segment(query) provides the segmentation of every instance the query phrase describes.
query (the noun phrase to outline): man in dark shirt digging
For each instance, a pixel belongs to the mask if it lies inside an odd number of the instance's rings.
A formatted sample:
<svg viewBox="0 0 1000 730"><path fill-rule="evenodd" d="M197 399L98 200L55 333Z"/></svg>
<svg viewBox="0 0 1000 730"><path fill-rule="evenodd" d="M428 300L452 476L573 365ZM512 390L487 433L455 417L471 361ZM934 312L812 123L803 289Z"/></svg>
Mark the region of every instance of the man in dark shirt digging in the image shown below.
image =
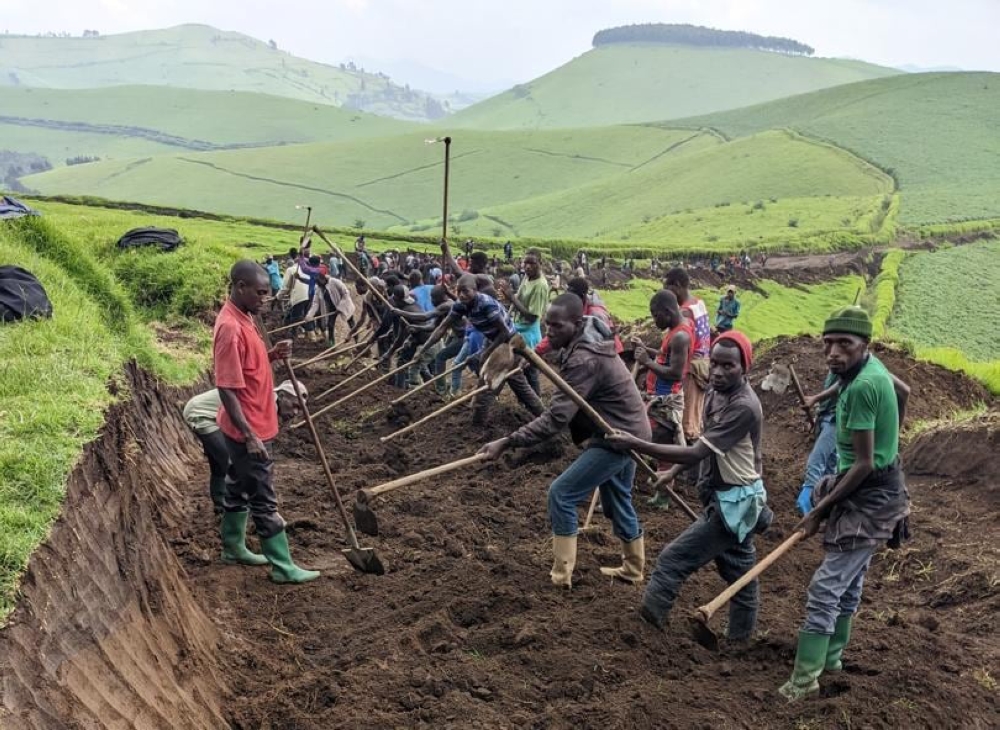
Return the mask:
<svg viewBox="0 0 1000 730"><path fill-rule="evenodd" d="M599 489L604 512L611 519L616 536L622 541L623 564L616 568L600 568L605 575L636 583L642 581L644 565L644 539L631 499L636 466L628 451L613 446L596 433L594 424L562 390L556 390L548 408L529 423L506 437L487 444L480 453L496 459L508 448L531 446L552 437L568 426L576 444L589 439L584 451L550 486L548 497L549 514L552 526L554 559L550 575L555 586L571 587L577 547L577 505L587 500L595 488ZM559 351L559 367L562 377L613 427L629 434L636 439L649 440L651 432L643 401L628 370L616 353L614 339L610 329L597 318L583 316L583 301L576 294L566 293L556 298L545 315L548 339L552 348Z"/></svg>
<svg viewBox="0 0 1000 730"><path fill-rule="evenodd" d="M754 566L756 558L753 535L769 526L773 515L766 504L766 494L761 477L761 404L746 378L752 363L752 346L744 334L731 330L718 338L710 353L709 389L706 395L701 436L690 446L653 444L625 434L614 434L608 441L622 448L630 448L675 464L700 464L698 487L704 510L697 520L661 551L643 598L640 613L642 619L659 628L663 627L683 582L695 571L714 560L721 576L731 585ZM730 603L728 638L735 641L747 640L754 630L758 607L758 583L756 579L738 593Z"/></svg>

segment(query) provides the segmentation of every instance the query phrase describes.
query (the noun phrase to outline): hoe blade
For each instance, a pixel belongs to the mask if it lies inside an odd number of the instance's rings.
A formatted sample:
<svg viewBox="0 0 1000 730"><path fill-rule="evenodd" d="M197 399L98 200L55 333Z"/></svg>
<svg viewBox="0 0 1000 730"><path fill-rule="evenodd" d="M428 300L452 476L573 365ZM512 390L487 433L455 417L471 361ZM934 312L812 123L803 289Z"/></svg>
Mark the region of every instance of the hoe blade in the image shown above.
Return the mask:
<svg viewBox="0 0 1000 730"><path fill-rule="evenodd" d="M356 527L360 532L373 537L379 535L379 525L377 515L366 502L355 501L353 508L353 515Z"/></svg>
<svg viewBox="0 0 1000 730"><path fill-rule="evenodd" d="M383 565L375 552L373 548L362 548L349 548L342 551L349 562L359 572L381 576L385 574L385 569Z"/></svg>

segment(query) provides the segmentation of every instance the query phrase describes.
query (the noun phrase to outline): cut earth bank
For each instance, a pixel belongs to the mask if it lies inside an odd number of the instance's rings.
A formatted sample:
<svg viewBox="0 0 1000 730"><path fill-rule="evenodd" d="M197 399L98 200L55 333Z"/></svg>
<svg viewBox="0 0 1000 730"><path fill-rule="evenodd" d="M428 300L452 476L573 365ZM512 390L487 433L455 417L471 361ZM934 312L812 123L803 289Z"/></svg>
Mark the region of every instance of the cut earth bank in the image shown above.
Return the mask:
<svg viewBox="0 0 1000 730"><path fill-rule="evenodd" d="M1000 497L992 477L1000 468L997 412L919 435L906 450L915 537L901 550L877 555L843 674L823 677L820 698L789 706L774 691L789 675L808 580L821 555L815 538L764 574L759 633L749 646L710 653L692 640L683 614L723 588L713 570L702 570L685 586L667 633L657 633L635 619L639 590L605 580L596 568L617 563L619 546L600 516L596 533L581 543L576 585L570 594L552 590L545 489L577 451L565 441L513 454L494 465L405 488L377 502L383 535L363 542L376 548L389 570L383 577L355 574L339 554L344 536L314 452L303 431L284 432L275 443L279 495L297 560L325 572L317 583L293 587L272 585L265 569L222 566L200 449L181 421L179 408L191 391L165 391L139 371L127 371L132 399L111 409L102 436L91 445L70 479L63 515L31 562L18 608L0 635L1 726L5 728L246 728L297 729L422 727L489 728L988 728L1000 726L995 673L1000 654L995 625L1000 599L995 519ZM384 446L377 440L402 422L385 408L387 397L375 388L318 424L344 493L464 456L527 419L505 395L484 433L469 431L469 412L458 409L428 428ZM810 443L793 394L761 393L765 414L765 477L777 516L775 527L756 544L761 555L778 545L795 522L794 500ZM880 349L889 368L912 385L910 423L941 418L990 400L977 384L953 373ZM819 387L824 369L818 339L798 338L776 342L760 359L753 380L756 386L772 362L793 363L809 391ZM681 510L655 511L637 495L650 557L687 524ZM313 394L343 377L317 369L302 375ZM411 414L421 416L436 406L431 395L409 399Z"/></svg>

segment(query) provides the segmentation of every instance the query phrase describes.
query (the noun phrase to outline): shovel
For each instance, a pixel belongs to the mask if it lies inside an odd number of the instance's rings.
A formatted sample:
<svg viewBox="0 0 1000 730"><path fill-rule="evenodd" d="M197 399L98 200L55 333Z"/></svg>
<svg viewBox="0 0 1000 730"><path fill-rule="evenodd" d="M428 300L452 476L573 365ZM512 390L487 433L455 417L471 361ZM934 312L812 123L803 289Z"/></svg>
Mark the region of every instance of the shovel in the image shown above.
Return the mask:
<svg viewBox="0 0 1000 730"><path fill-rule="evenodd" d="M516 335L511 341L514 351L523 356L542 372L553 384L575 403L582 412L589 417L599 430L606 434L610 433L614 430L600 414L535 352L526 346L520 335ZM696 520L698 516L691 507L686 504L667 483L659 484L692 520ZM658 480L659 476L654 469L647 464L637 452L631 450L630 454L637 464L641 468L650 476Z"/></svg>
<svg viewBox="0 0 1000 730"><path fill-rule="evenodd" d="M708 623L716 611L726 604L741 590L759 576L763 572L805 537L803 531L796 531L758 563L709 603L699 607L691 618L691 626L695 640L704 647L713 651L718 650L718 637L710 627Z"/></svg>
<svg viewBox="0 0 1000 730"><path fill-rule="evenodd" d="M444 474L478 463L486 459L485 455L477 454L472 456L454 461L404 477L372 487L362 489L358 491L353 509L355 523L360 531L368 535L375 536L379 534L378 520L377 516L370 506L371 500L381 494L409 485L427 478Z"/></svg>
<svg viewBox="0 0 1000 730"><path fill-rule="evenodd" d="M327 458L290 361L286 358L284 362L287 372L295 390L313 441L321 462L327 482L334 496L336 504L346 528L351 547L342 551L350 564L360 572L377 575L382 575L386 572L384 567L373 548L362 548L359 544L356 534L345 509L331 472Z"/></svg>

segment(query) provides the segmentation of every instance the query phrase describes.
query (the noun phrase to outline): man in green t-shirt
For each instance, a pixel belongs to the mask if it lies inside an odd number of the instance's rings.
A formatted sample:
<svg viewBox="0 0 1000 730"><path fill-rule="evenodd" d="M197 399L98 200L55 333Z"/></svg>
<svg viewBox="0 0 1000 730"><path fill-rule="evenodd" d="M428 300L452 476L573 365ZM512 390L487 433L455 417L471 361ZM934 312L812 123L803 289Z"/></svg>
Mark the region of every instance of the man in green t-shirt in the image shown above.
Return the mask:
<svg viewBox="0 0 1000 730"><path fill-rule="evenodd" d="M806 619L801 629L792 677L778 691L789 700L799 700L819 690L818 677L825 671L840 671L842 654L850 638L853 617L859 606L865 573L878 546L905 533L905 521L909 511L908 497L898 459L898 441L901 412L892 376L868 348L873 327L865 309L852 306L836 311L824 324L823 340L828 366L841 381L836 407L836 435L839 458L837 476L825 478L813 491L813 508L795 527L808 537L816 533L825 519L824 560L813 576L808 592Z"/></svg>
<svg viewBox="0 0 1000 730"><path fill-rule="evenodd" d="M512 317L515 330L522 336L527 347L534 349L542 341L541 323L547 310L549 301L549 285L547 280L541 273L541 253L536 249L528 249L523 261L525 277L514 294L509 285L501 284L501 289L512 305ZM526 370L526 376L534 391L540 395L540 388L538 372L534 367Z"/></svg>

